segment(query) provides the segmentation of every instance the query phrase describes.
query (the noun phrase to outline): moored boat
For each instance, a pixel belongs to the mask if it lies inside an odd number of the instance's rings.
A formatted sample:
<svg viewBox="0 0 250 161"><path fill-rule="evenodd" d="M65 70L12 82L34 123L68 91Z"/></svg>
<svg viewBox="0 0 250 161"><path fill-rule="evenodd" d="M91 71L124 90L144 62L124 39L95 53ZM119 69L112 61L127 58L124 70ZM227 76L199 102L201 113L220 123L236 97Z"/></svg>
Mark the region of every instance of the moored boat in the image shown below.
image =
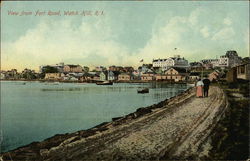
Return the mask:
<svg viewBox="0 0 250 161"><path fill-rule="evenodd" d="M149 93L149 89L147 88L143 88L145 89L137 90L137 93Z"/></svg>
<svg viewBox="0 0 250 161"><path fill-rule="evenodd" d="M103 81L105 82L96 82L97 85L113 85L113 82L107 81Z"/></svg>

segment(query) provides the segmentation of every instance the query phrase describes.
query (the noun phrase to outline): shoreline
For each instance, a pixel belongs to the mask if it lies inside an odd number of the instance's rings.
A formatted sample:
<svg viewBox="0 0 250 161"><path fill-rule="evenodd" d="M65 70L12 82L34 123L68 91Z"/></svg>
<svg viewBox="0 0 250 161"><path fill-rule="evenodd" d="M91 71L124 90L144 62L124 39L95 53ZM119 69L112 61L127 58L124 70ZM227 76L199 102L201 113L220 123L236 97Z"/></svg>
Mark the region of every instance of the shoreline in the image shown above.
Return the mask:
<svg viewBox="0 0 250 161"><path fill-rule="evenodd" d="M98 82L101 82L99 81L72 81L56 80L28 80L12 79L1 79L0 82L3 81L10 82L14 81L25 82L41 82L41 83L45 82L49 82L53 83L51 82L64 83L94 83L94 84ZM178 84L192 84L196 83L192 81L181 81L177 82L171 81L157 81L155 80L151 81L135 80L131 80L129 81L113 81L113 83L161 83Z"/></svg>
<svg viewBox="0 0 250 161"><path fill-rule="evenodd" d="M41 141L34 141L26 145L18 147L12 150L1 152L0 154L4 156L6 152L7 153L18 153L19 150L25 150L23 149L28 148L32 147L32 149L39 150L46 148L51 148L55 146L59 146L62 142L70 138L75 137L80 134L81 134L81 138L85 138L90 137L96 134L106 130L108 129L107 126L117 126L125 123L128 121L136 119L152 112L153 112L153 110L165 107L167 105L171 104L183 96L192 93L192 92L194 88L193 87L189 87L189 88L174 96L166 99L158 103L149 106L136 108L136 111L135 111L123 116L119 116L111 118L111 121L107 122L103 122L92 127L88 129L80 130L74 132L61 134L55 134L55 135L45 139ZM35 147L39 147L38 149ZM73 141L76 139L72 140Z"/></svg>

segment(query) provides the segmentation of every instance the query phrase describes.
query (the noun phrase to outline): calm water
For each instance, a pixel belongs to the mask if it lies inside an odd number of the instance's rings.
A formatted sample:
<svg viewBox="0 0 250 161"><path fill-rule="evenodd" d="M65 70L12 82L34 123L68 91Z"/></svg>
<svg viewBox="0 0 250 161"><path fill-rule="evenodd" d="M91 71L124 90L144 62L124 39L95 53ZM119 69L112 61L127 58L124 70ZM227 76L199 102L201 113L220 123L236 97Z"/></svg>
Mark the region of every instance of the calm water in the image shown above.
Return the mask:
<svg viewBox="0 0 250 161"><path fill-rule="evenodd" d="M94 84L66 83L61 83L57 85L53 85L53 83L27 82L25 84L22 82L7 82L1 81L1 123L2 135L1 152L14 149L20 146L28 144L34 141L39 141L57 134L67 133L90 128L100 123L107 121L111 121L112 117L116 117L128 114L135 111L137 108L154 104L179 93L188 88L188 85L156 83L133 84L125 83L115 84L112 86L98 86ZM137 94L137 89L147 87L151 90L148 94Z"/></svg>

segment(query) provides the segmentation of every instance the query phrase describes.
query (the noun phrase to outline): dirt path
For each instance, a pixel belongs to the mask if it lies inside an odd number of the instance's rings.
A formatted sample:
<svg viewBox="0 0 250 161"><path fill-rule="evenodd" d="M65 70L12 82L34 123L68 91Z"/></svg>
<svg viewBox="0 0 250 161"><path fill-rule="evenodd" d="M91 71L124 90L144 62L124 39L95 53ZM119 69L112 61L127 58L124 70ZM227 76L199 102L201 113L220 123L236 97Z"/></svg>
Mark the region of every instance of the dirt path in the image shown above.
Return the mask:
<svg viewBox="0 0 250 161"><path fill-rule="evenodd" d="M196 159L207 155L209 150L211 147L209 143L209 135L212 129L223 113L226 107L226 100L222 90L217 87L211 87L209 97L207 98L195 98L194 91L183 96L172 100L166 107L154 109L154 111L136 119L129 120L119 125L112 123L105 125L106 130L95 134L86 138L82 138L76 135L66 140L59 145L48 149L44 149L40 150L40 159L45 160L154 160L177 159Z"/></svg>

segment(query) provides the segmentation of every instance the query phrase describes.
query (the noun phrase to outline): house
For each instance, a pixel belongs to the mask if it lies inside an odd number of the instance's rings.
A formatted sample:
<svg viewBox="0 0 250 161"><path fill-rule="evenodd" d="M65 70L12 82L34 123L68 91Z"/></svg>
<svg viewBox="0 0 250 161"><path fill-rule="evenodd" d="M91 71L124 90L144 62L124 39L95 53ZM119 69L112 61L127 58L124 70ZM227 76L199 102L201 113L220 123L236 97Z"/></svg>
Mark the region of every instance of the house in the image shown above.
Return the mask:
<svg viewBox="0 0 250 161"><path fill-rule="evenodd" d="M167 75L167 80L174 80L175 82L184 81L187 79L188 73L187 74L186 69L182 68L173 67L171 68L166 71L165 72L166 77Z"/></svg>
<svg viewBox="0 0 250 161"><path fill-rule="evenodd" d="M189 80L194 81L195 81L201 78L200 75L200 73L198 72L191 72L189 75Z"/></svg>
<svg viewBox="0 0 250 161"><path fill-rule="evenodd" d="M130 66L126 67L124 67L123 71L124 69L124 72L128 73L132 73L134 70L134 68Z"/></svg>
<svg viewBox="0 0 250 161"><path fill-rule="evenodd" d="M163 74L156 74L155 77L156 81L162 81L167 80L167 75Z"/></svg>
<svg viewBox="0 0 250 161"><path fill-rule="evenodd" d="M250 80L250 63L246 63L244 64L243 64L236 66L237 78L238 79Z"/></svg>
<svg viewBox="0 0 250 161"><path fill-rule="evenodd" d="M118 66L112 65L114 66L110 66L109 69L111 71L116 71L121 72L125 69L123 67L119 66Z"/></svg>
<svg viewBox="0 0 250 161"><path fill-rule="evenodd" d="M99 74L100 78L101 81L106 81L108 78L108 72L106 71L103 71Z"/></svg>
<svg viewBox="0 0 250 161"><path fill-rule="evenodd" d="M46 72L45 77L44 79L49 80L60 80L61 78L61 73L47 73Z"/></svg>
<svg viewBox="0 0 250 161"><path fill-rule="evenodd" d="M112 71L107 71L107 80L112 81L116 80L118 75L114 75L116 74Z"/></svg>
<svg viewBox="0 0 250 161"><path fill-rule="evenodd" d="M120 75L119 73L118 80L119 81L126 81L133 80L133 78L132 74L126 73L121 73Z"/></svg>
<svg viewBox="0 0 250 161"><path fill-rule="evenodd" d="M214 81L219 79L219 72L217 71L215 71L213 72L209 74L208 73L208 78L210 81Z"/></svg>
<svg viewBox="0 0 250 161"><path fill-rule="evenodd" d="M141 75L141 80L146 81L151 81L155 80L155 73L152 72L148 72Z"/></svg>
<svg viewBox="0 0 250 161"><path fill-rule="evenodd" d="M63 69L63 71L68 73L72 72L79 73L83 71L83 68L79 65L65 65Z"/></svg>
<svg viewBox="0 0 250 161"><path fill-rule="evenodd" d="M0 79L2 80L6 78L5 75L5 73L1 72Z"/></svg>

